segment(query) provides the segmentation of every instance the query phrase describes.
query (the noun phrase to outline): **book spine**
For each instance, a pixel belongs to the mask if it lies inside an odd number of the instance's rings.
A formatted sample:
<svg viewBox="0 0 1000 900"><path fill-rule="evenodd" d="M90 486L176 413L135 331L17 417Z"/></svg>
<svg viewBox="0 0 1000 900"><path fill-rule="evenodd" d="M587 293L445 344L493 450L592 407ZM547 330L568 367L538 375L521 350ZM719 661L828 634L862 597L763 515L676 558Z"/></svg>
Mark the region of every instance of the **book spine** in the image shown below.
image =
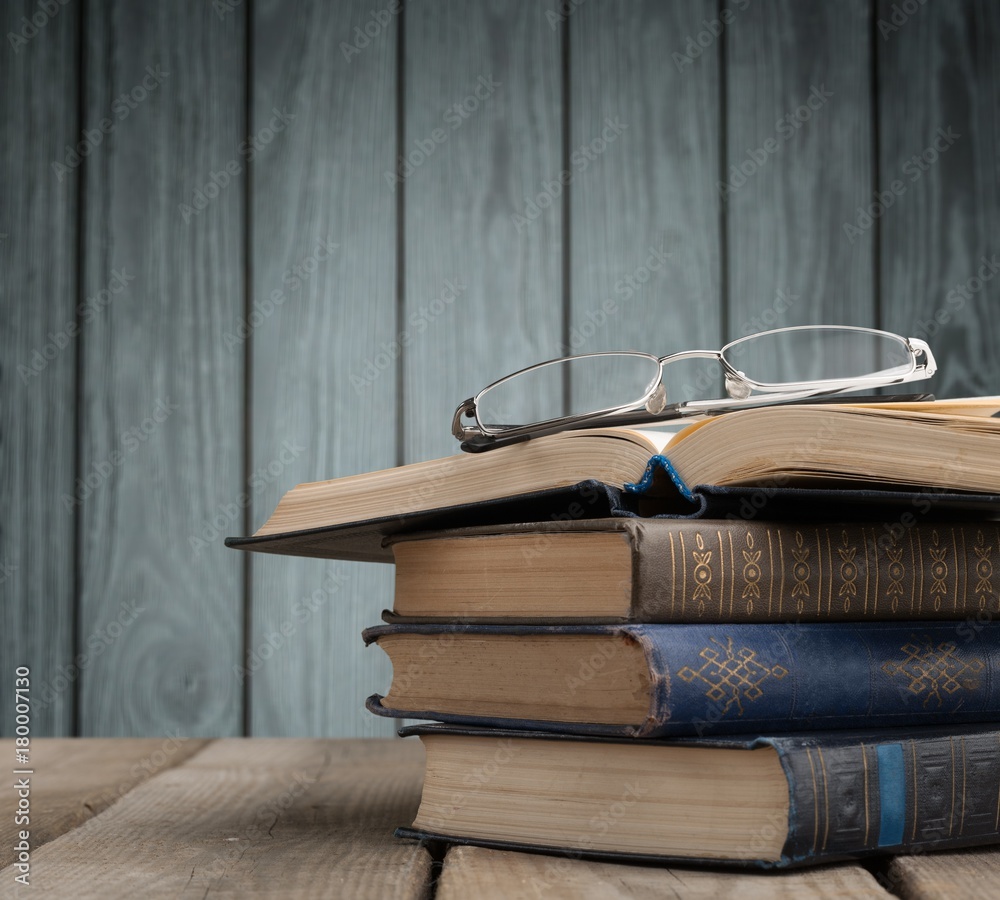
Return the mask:
<svg viewBox="0 0 1000 900"><path fill-rule="evenodd" d="M638 736L681 734L714 734L970 722L1000 721L1000 624L984 624L975 629L966 622L937 623L716 625L677 625L621 626L644 647L653 679L654 707Z"/></svg>
<svg viewBox="0 0 1000 900"><path fill-rule="evenodd" d="M790 864L878 852L896 853L993 843L1000 839L1000 732L894 740L826 747L820 741L811 746L794 745L780 738L766 740L776 748L789 781L790 799L788 834L781 863ZM762 842L767 836L766 829L780 823L762 824Z"/></svg>
<svg viewBox="0 0 1000 900"><path fill-rule="evenodd" d="M986 621L1000 611L1000 522L913 524L905 515L893 523L832 525L752 522L676 522L669 528L636 521L633 533L633 620L639 622L708 622L944 620L970 617Z"/></svg>

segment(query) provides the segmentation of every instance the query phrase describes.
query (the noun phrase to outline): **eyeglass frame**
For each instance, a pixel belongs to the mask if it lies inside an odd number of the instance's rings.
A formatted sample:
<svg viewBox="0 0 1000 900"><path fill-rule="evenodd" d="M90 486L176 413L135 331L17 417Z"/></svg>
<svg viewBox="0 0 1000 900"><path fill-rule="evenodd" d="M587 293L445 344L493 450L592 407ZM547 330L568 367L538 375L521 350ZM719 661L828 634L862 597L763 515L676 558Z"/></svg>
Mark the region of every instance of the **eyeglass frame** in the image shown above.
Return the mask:
<svg viewBox="0 0 1000 900"><path fill-rule="evenodd" d="M758 406L787 403L931 378L938 368L928 343L920 339L860 326L805 325L774 329L743 336L726 344L719 350L688 350L660 357L641 351L605 351L557 358L527 366L491 383L458 406L452 419L452 434L466 449L479 451L530 438L589 426L600 427L628 424L650 424L699 415L710 415ZM608 356L644 357L659 364L659 377L653 380L643 397L630 403L595 411L545 420L527 425L505 427L500 431L488 431L478 419L479 399L489 391L529 371L574 360ZM875 373L848 379L821 379L809 381L776 383L755 382L725 360L726 350L747 340L780 333L823 330L849 331L895 339L903 343L910 352L911 364L908 372L890 379ZM683 401L668 406L663 381L664 366L671 362L698 358L715 360L722 367L728 398ZM463 416L474 416L475 426L462 422ZM884 401L890 398L874 397L865 399ZM922 364L917 361L921 355L925 358ZM765 396L753 395L754 390Z"/></svg>

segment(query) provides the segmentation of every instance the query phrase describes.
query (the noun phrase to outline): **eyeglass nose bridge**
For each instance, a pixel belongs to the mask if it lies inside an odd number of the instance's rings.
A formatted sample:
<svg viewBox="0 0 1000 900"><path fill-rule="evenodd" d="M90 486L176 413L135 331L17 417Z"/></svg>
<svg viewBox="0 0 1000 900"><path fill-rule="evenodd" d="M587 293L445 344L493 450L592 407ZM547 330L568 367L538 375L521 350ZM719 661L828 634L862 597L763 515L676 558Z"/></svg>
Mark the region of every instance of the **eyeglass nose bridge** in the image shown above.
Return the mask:
<svg viewBox="0 0 1000 900"><path fill-rule="evenodd" d="M749 394L749 388L740 381L740 374L726 362L722 351L714 350L689 350L682 351L659 358L660 370L660 380L657 386L649 396L645 403L645 410L652 414L656 414L666 408L668 399L666 390L663 380L665 366L674 362L692 359L710 359L720 364L724 372L726 387L732 397L736 398L738 394L733 392L745 389Z"/></svg>

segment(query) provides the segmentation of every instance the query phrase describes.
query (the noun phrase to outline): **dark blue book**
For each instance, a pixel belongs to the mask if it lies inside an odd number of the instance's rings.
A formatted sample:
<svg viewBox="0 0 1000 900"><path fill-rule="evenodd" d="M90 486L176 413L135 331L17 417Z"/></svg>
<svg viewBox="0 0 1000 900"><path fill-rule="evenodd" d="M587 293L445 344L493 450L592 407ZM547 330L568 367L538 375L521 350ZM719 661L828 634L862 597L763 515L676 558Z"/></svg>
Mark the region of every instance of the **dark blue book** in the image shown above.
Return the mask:
<svg viewBox="0 0 1000 900"><path fill-rule="evenodd" d="M1000 843L1000 725L891 729L648 741L431 725L405 729L400 734L418 734L426 748L427 764L420 807L411 827L397 830L397 836L579 857L771 867L807 865L880 853L895 854Z"/></svg>
<svg viewBox="0 0 1000 900"><path fill-rule="evenodd" d="M492 727L512 727L583 734L645 737L991 722L1000 722L1000 625L972 618L964 621L899 623L526 626L474 625L384 625L364 631L365 643L377 643L393 660L393 679L388 694L369 697L368 708L375 714Z"/></svg>

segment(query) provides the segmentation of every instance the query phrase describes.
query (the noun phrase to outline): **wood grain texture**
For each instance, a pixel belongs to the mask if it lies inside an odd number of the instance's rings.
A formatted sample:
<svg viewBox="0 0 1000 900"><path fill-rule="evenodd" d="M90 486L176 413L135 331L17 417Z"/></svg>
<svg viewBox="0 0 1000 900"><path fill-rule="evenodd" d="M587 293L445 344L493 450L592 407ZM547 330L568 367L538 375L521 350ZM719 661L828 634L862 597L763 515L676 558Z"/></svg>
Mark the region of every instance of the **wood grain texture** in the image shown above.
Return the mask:
<svg viewBox="0 0 1000 900"><path fill-rule="evenodd" d="M805 871L774 873L733 872L693 868L671 868L610 863L499 851L481 848L456 846L449 849L445 858L436 896L440 900L463 900L469 896L484 900L528 900L532 898L565 898L569 900L596 900L606 898L710 898L720 900L796 900L800 898L888 898L893 896L880 886L872 875L858 865L827 866Z"/></svg>
<svg viewBox="0 0 1000 900"><path fill-rule="evenodd" d="M520 0L492 0L482 3L414 1L406 4L404 125L402 183L393 186L405 193L405 252L403 329L411 335L402 357L404 370L403 418L405 463L442 456L458 451L449 427L456 405L495 379L524 366L555 355L562 328L562 220L558 201L525 224L527 201L542 192L544 181L558 178L561 168L560 32L546 20L547 5ZM536 398L539 407L561 403L559 386Z"/></svg>
<svg viewBox="0 0 1000 900"><path fill-rule="evenodd" d="M73 726L73 689L54 690L43 704L40 691L44 685L52 686L60 670L73 657L73 573L74 517L60 499L72 493L76 445L74 414L77 341L66 332L76 323L76 183L73 177L59 179L51 165L62 158L67 144L77 141L77 9L62 7L41 31L21 19L37 12L36 2L5 3L0 18L4 40L0 74L4 88L0 95L5 138L0 143L0 371L0 573L0 653L8 690L0 691L0 734L14 734L13 667L29 665L36 690L31 725L36 735L67 733Z"/></svg>
<svg viewBox="0 0 1000 900"><path fill-rule="evenodd" d="M283 492L298 484L389 467L395 464L395 362L381 350L396 334L395 265L395 198L386 189L382 173L391 168L395 152L396 15L379 6L384 24L378 24L367 1L264 3L253 4L253 135L270 127L276 111L291 119L250 162L253 197L252 303L276 303L252 334L251 483L253 528L265 521ZM251 734L329 736L391 734L392 726L364 711L363 699L388 683L390 670L378 653L365 653L359 633L391 605L391 568L380 566L258 556L252 562L252 628L246 668L251 671Z"/></svg>
<svg viewBox="0 0 1000 900"><path fill-rule="evenodd" d="M243 348L227 349L225 338L243 312L241 176L236 170L242 122L244 28L241 8L222 19L212 5L194 1L150 7L109 0L87 4L85 128L99 135L104 121L111 125L76 176L85 178L84 295L108 300L82 335L81 471L93 486L82 491L77 509L81 533L80 642L87 659L82 671L81 733L109 735L234 734L241 728L241 695L234 668L239 660L242 633L241 560L222 546L231 507L241 493Z"/></svg>
<svg viewBox="0 0 1000 900"><path fill-rule="evenodd" d="M202 897L214 892L243 897L423 897L429 884L431 859L422 847L393 839L392 828L413 818L419 799L423 760L419 742L231 739L216 742L180 766L162 773L130 791L120 801L80 827L33 852L31 886L24 894L83 898ZM3 891L14 881L11 868L0 872Z"/></svg>
<svg viewBox="0 0 1000 900"><path fill-rule="evenodd" d="M607 350L639 349L659 356L685 349L720 346L721 328L719 201L715 186L718 174L720 111L718 40L703 48L696 43L705 22L718 16L717 3L701 2L587 3L568 17L571 170L569 233L570 306L566 352L575 354ZM597 386L577 376L571 385L575 401L580 401Z"/></svg>
<svg viewBox="0 0 1000 900"><path fill-rule="evenodd" d="M782 2L744 4L726 33L726 161L720 194L725 194L728 243L728 338L765 329L800 324L832 324L875 325L872 231L866 231L852 242L844 235L844 223L853 222L857 206L870 201L873 188L870 10L865 0L828 4Z"/></svg>
<svg viewBox="0 0 1000 900"><path fill-rule="evenodd" d="M951 853L942 853L908 857L897 857L890 862L885 876L880 880L895 894L905 900L993 900L1000 892L1000 849L983 849Z"/></svg>
<svg viewBox="0 0 1000 900"><path fill-rule="evenodd" d="M885 327L927 340L938 358L939 373L931 384L936 395L946 397L1000 392L1000 349L997 341L996 312L1000 302L1000 141L996 116L1000 103L1000 59L994 49L1000 36L1000 9L994 2L962 2L929 3L902 21L888 2L877 3L878 24L880 137L879 182L883 194L896 182L895 200L878 221L882 240L882 308Z"/></svg>
<svg viewBox="0 0 1000 900"><path fill-rule="evenodd" d="M180 764L205 746L205 740L179 738L151 739L43 739L31 741L30 749L31 787L30 844L33 851L103 811L137 785L166 769ZM0 868L8 866L14 859L18 832L25 826L14 823L18 794L11 789L0 794ZM0 741L0 754L6 760L14 760L14 740Z"/></svg>

